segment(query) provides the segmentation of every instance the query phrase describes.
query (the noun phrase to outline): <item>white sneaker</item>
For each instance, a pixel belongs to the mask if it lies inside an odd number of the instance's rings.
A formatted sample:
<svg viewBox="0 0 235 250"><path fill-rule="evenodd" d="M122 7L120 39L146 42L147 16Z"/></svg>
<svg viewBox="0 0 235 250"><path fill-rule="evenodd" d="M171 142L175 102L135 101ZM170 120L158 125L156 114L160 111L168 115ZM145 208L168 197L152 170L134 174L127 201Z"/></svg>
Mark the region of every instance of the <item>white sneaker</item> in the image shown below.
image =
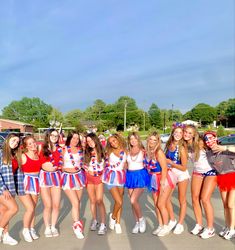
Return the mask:
<svg viewBox="0 0 235 250"><path fill-rule="evenodd" d="M132 230L133 235L134 234L137 234L139 231L139 223L138 220Z"/></svg>
<svg viewBox="0 0 235 250"><path fill-rule="evenodd" d="M3 240L3 244L11 245L11 246L19 244L18 243L18 241L17 241L10 236L8 232L7 231L4 235L3 233L2 242Z"/></svg>
<svg viewBox="0 0 235 250"><path fill-rule="evenodd" d="M163 227L164 226L160 225L151 233L154 235L158 235L158 234Z"/></svg>
<svg viewBox="0 0 235 250"><path fill-rule="evenodd" d="M98 231L98 235L104 235L106 233L107 229L105 224L103 223L101 223L99 228Z"/></svg>
<svg viewBox="0 0 235 250"><path fill-rule="evenodd" d="M83 225L81 221L78 221L74 223L73 226L73 230L75 234L78 239L83 239L84 237L83 232L82 234L83 229Z"/></svg>
<svg viewBox="0 0 235 250"><path fill-rule="evenodd" d="M184 226L183 225L178 223L175 228L173 232L173 233L178 235L182 233L184 230Z"/></svg>
<svg viewBox="0 0 235 250"><path fill-rule="evenodd" d="M146 230L146 219L143 217L139 219L139 229L140 233L144 233Z"/></svg>
<svg viewBox="0 0 235 250"><path fill-rule="evenodd" d="M162 229L161 229L157 235L157 236L161 236L159 237L164 236L165 236L169 234L170 232L169 227L168 229L168 225L163 225Z"/></svg>
<svg viewBox="0 0 235 250"><path fill-rule="evenodd" d="M98 223L97 220L93 220L90 226L90 230L92 231L96 231L98 227Z"/></svg>
<svg viewBox="0 0 235 250"><path fill-rule="evenodd" d="M115 225L116 221L116 220L112 218L112 213L110 213L109 220L109 228L112 230L114 230Z"/></svg>
<svg viewBox="0 0 235 250"><path fill-rule="evenodd" d="M36 232L34 228L30 228L30 233L33 240L35 240L39 239L39 237Z"/></svg>
<svg viewBox="0 0 235 250"><path fill-rule="evenodd" d="M235 238L235 230L228 230L224 236L224 239L229 240L233 238L234 236ZM4 237L3 240L4 242Z"/></svg>
<svg viewBox="0 0 235 250"><path fill-rule="evenodd" d="M59 231L58 233L57 227L56 229L53 225L51 228L51 232L53 237L58 237L59 235Z"/></svg>
<svg viewBox="0 0 235 250"><path fill-rule="evenodd" d="M31 236L30 232L28 228L24 228L22 232L23 237L26 242L33 242L33 240Z"/></svg>
<svg viewBox="0 0 235 250"><path fill-rule="evenodd" d="M215 231L213 227L213 229L205 228L201 234L200 235L201 238L203 239L207 239L213 237L215 235Z"/></svg>
<svg viewBox="0 0 235 250"><path fill-rule="evenodd" d="M171 219L168 224L168 227L170 231L176 226L177 222L177 220L172 221Z"/></svg>
<svg viewBox="0 0 235 250"><path fill-rule="evenodd" d="M203 229L203 227L198 224L197 223L193 229L192 231L191 229L191 233L194 235L198 235Z"/></svg>
<svg viewBox="0 0 235 250"><path fill-rule="evenodd" d="M52 233L51 228L50 227L46 227L45 231L44 232L45 237L49 238L53 236Z"/></svg>
<svg viewBox="0 0 235 250"><path fill-rule="evenodd" d="M121 225L118 223L116 223L115 226L115 230L116 234L121 234L122 232Z"/></svg>
<svg viewBox="0 0 235 250"><path fill-rule="evenodd" d="M223 226L222 231L219 232L219 236L224 237L224 236L227 232L229 229L228 227L224 227Z"/></svg>

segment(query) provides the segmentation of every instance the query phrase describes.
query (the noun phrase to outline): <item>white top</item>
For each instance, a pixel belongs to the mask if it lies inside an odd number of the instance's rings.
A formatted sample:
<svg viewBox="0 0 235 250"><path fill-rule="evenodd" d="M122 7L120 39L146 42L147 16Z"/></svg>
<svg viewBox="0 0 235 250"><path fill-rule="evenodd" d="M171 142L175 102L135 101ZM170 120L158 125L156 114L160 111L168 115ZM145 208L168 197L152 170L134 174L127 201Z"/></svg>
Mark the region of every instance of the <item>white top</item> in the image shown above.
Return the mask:
<svg viewBox="0 0 235 250"><path fill-rule="evenodd" d="M73 158L74 159L70 159L70 155L67 150L66 148L65 153L63 158L64 162L64 166L63 167L64 169L69 168L75 168L75 167L80 169L81 168L80 163L81 155L80 157L79 153L72 154ZM75 164L73 165L72 161L73 162L74 160Z"/></svg>
<svg viewBox="0 0 235 250"><path fill-rule="evenodd" d="M104 160L102 160L99 164L97 160L97 158L92 164L92 162L91 160L88 166L87 169L89 172L103 171L104 167Z"/></svg>
<svg viewBox="0 0 235 250"><path fill-rule="evenodd" d="M212 169L209 163L208 162L205 150L200 150L199 154L199 158L198 161L194 162L194 168L193 170L198 173L205 173L211 170L212 170Z"/></svg>
<svg viewBox="0 0 235 250"><path fill-rule="evenodd" d="M119 171L124 169L124 166L127 159L126 153L124 152L122 161L120 161L120 155L119 157L117 156L113 153L110 154L109 159L109 168L113 168L111 169L115 171L119 170Z"/></svg>
<svg viewBox="0 0 235 250"><path fill-rule="evenodd" d="M128 169L129 170L133 171L134 170L140 170L144 168L143 159L144 161L144 156L143 151L140 150L140 151L137 155L133 156L132 157L129 153L127 157Z"/></svg>

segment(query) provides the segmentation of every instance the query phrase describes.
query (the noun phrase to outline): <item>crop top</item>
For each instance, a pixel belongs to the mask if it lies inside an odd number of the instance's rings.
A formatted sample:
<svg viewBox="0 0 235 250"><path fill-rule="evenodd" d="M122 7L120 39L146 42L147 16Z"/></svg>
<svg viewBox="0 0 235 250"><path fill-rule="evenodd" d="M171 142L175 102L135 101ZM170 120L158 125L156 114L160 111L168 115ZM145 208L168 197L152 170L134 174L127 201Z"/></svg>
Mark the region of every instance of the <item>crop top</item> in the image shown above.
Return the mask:
<svg viewBox="0 0 235 250"><path fill-rule="evenodd" d="M39 172L41 168L41 162L39 157L37 160L35 160L31 159L26 153L24 154L26 157L26 163L24 164L22 164L22 170L24 173L28 173Z"/></svg>
<svg viewBox="0 0 235 250"><path fill-rule="evenodd" d="M144 161L144 156L143 151L141 151L135 156L131 156L129 153L127 156L128 170L139 170L144 168L143 159Z"/></svg>
<svg viewBox="0 0 235 250"><path fill-rule="evenodd" d="M62 148L56 148L56 150L51 153L48 157L42 154L44 153L41 151L39 156L40 158L41 164L43 164L47 162L51 162L55 168L56 167L57 167L61 165L62 163L61 164L62 156L60 150Z"/></svg>

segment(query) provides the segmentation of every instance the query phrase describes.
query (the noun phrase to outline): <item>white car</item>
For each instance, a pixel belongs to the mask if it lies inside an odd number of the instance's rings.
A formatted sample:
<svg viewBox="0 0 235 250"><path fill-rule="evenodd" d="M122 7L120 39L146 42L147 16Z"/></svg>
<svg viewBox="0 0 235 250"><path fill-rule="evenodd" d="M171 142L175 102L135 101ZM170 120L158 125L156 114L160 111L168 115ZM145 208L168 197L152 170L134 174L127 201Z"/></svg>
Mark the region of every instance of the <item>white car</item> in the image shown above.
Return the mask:
<svg viewBox="0 0 235 250"><path fill-rule="evenodd" d="M161 143L166 143L168 140L170 136L170 133L165 133L167 134L162 134L160 135Z"/></svg>

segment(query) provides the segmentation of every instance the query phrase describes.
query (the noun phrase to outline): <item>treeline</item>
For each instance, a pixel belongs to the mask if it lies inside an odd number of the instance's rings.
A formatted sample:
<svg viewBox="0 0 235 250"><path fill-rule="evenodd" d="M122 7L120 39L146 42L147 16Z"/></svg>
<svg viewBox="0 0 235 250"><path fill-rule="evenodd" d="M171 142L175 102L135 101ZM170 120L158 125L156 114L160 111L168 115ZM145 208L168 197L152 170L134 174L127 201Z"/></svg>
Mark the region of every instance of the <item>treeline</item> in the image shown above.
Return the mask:
<svg viewBox="0 0 235 250"><path fill-rule="evenodd" d="M7 106L3 108L1 117L7 119L16 120L32 124L37 128L42 127L49 127L51 121L57 121L63 124L63 127L76 127L82 129L84 125L97 126L99 131L103 131L107 129L113 128L117 130L123 130L131 126L138 126L140 130L147 130L152 127L159 129L170 126L175 121L182 121L188 119L199 122L203 127L216 121L219 126L230 127L235 126L235 99L231 99L221 102L215 107L202 103L198 104L185 114L183 114L178 110L168 109L161 109L153 102L148 111L144 111L137 106L136 102L133 98L126 96L122 96L114 104L107 104L102 100L99 99L95 100L93 105L89 107L84 111L78 109L72 110L64 114L50 105L45 103L39 98L29 98L25 97L18 101L13 101Z"/></svg>

